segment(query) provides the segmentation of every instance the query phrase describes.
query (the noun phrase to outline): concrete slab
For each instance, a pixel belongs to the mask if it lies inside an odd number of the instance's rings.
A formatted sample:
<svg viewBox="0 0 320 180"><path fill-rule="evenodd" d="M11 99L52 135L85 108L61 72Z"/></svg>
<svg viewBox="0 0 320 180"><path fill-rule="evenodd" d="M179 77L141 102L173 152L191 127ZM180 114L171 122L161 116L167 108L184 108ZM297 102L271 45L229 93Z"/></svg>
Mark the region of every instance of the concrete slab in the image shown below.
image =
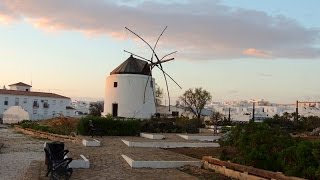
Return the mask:
<svg viewBox="0 0 320 180"><path fill-rule="evenodd" d="M186 135L178 134L176 135L184 139L188 140L192 140L205 141L212 141L210 142L220 139L220 136L211 136L195 135Z"/></svg>
<svg viewBox="0 0 320 180"><path fill-rule="evenodd" d="M221 130L219 129L217 129L217 133L221 133ZM214 132L214 129L208 129L209 131Z"/></svg>
<svg viewBox="0 0 320 180"><path fill-rule="evenodd" d="M73 160L72 161L69 165L70 168L81 169L86 169L90 168L90 163L88 159L83 155L80 155L81 159Z"/></svg>
<svg viewBox="0 0 320 180"><path fill-rule="evenodd" d="M165 139L164 135L158 134L143 133L140 133L140 136L145 138L157 140Z"/></svg>
<svg viewBox="0 0 320 180"><path fill-rule="evenodd" d="M197 143L179 142L164 142L166 141L158 142L135 142L124 140L122 138L123 143L130 147L140 147L157 148L174 148L191 147L219 147L221 146L217 143Z"/></svg>
<svg viewBox="0 0 320 180"><path fill-rule="evenodd" d="M130 167L135 168L148 168L161 169L172 168L176 168L181 167L186 165L190 165L198 167L201 167L202 165L202 161L136 161L125 155L121 155L130 166Z"/></svg>
<svg viewBox="0 0 320 180"><path fill-rule="evenodd" d="M100 141L96 140L97 139L89 140L83 139L82 142L83 145L89 147L97 147L101 146L101 145Z"/></svg>

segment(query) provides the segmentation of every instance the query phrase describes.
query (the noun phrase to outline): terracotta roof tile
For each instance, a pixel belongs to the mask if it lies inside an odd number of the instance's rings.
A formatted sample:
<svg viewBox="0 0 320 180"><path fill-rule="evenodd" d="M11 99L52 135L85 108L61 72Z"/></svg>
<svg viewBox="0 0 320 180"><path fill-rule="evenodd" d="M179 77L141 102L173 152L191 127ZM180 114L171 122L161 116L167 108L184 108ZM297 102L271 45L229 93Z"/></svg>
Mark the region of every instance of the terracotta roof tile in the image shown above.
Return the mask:
<svg viewBox="0 0 320 180"><path fill-rule="evenodd" d="M43 97L56 98L71 99L68 97L52 93L40 92L24 91L10 90L0 89L0 94L16 95L23 96L30 96Z"/></svg>
<svg viewBox="0 0 320 180"><path fill-rule="evenodd" d="M33 86L20 82L17 83L9 85L10 86L26 86L31 87Z"/></svg>

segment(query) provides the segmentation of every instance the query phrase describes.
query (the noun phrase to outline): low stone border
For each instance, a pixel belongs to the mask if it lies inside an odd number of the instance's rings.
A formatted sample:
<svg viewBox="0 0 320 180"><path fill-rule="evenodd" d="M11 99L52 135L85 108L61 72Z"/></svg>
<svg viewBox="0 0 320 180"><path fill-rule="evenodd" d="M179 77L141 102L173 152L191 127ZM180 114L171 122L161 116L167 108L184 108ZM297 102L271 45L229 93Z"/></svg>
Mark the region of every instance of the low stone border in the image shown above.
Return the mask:
<svg viewBox="0 0 320 180"><path fill-rule="evenodd" d="M101 146L101 145L100 141L96 140L97 139L89 140L83 139L82 142L83 145L87 147L97 147Z"/></svg>
<svg viewBox="0 0 320 180"><path fill-rule="evenodd" d="M25 134L37 137L48 139L54 141L70 141L74 143L81 142L81 139L76 137L63 135L54 134L46 132L38 131L28 128L21 128L21 127L16 125L15 128L15 130L19 131Z"/></svg>
<svg viewBox="0 0 320 180"><path fill-rule="evenodd" d="M188 140L192 140L207 141L214 141L220 139L220 136L208 136L192 135L187 135L177 134L178 136L184 139Z"/></svg>
<svg viewBox="0 0 320 180"><path fill-rule="evenodd" d="M140 133L140 136L145 138L157 140L165 139L164 135L158 134L154 134L144 133Z"/></svg>
<svg viewBox="0 0 320 180"><path fill-rule="evenodd" d="M217 143L197 143L179 142L142 142L133 142L125 140L122 140L127 146L132 147L140 147L157 148L174 148L191 147L219 147L221 146Z"/></svg>
<svg viewBox="0 0 320 180"><path fill-rule="evenodd" d="M79 169L86 169L90 168L90 163L88 159L83 155L80 155L81 159L77 159L75 160L73 159L69 165L70 168Z"/></svg>
<svg viewBox="0 0 320 180"><path fill-rule="evenodd" d="M135 168L152 168L159 169L172 168L176 168L181 167L186 165L197 166L195 167L200 167L202 166L202 162L200 161L136 161L125 155L121 155L130 166L130 167Z"/></svg>
<svg viewBox="0 0 320 180"><path fill-rule="evenodd" d="M203 167L206 169L210 169L216 172L232 178L239 179L245 179L256 180L267 179L288 180L305 180L302 178L286 176L280 172L274 172L256 168L239 164L234 163L220 160L215 158L213 158L210 156L205 156L201 159L203 159Z"/></svg>
<svg viewBox="0 0 320 180"><path fill-rule="evenodd" d="M221 130L219 129L217 129L216 133L221 133ZM214 129L208 129L209 131L214 132Z"/></svg>

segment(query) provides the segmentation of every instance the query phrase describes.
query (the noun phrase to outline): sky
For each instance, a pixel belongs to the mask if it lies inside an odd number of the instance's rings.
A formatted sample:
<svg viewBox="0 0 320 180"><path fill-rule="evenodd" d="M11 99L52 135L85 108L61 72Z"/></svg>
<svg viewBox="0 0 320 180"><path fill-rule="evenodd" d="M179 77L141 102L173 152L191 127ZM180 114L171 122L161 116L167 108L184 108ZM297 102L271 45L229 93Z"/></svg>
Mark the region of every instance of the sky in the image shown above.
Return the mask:
<svg viewBox="0 0 320 180"><path fill-rule="evenodd" d="M124 28L127 27L139 34L151 44L155 43L162 30L168 26L160 40L156 50L157 54L161 57L170 52L179 51L172 56L175 60L163 64L164 70L182 86L182 90L169 80L169 88L173 103L186 89L200 87L210 92L214 101L262 99L280 103L292 103L298 100L320 100L320 68L320 13L317 9L320 5L319 0L273 0L263 1L241 0L173 0L169 1L133 0L121 0L117 1L105 0L30 0L26 1L16 0L0 0L0 87L21 81L32 85L34 91L48 91L71 97L100 99L104 98L105 79L111 71L130 56L122 50L130 51L150 59L152 52L144 43ZM153 76L161 88L165 89L164 77L159 70L153 69Z"/></svg>

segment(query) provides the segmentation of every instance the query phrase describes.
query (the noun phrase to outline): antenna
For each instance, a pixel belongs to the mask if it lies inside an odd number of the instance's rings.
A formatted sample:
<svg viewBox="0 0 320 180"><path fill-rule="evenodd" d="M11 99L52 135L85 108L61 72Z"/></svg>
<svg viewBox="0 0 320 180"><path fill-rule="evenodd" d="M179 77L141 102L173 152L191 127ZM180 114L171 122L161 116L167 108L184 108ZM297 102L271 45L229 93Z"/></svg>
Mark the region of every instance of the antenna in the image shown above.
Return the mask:
<svg viewBox="0 0 320 180"><path fill-rule="evenodd" d="M30 74L31 76L31 83L30 81L31 84L30 85L32 86L32 73Z"/></svg>
<svg viewBox="0 0 320 180"><path fill-rule="evenodd" d="M150 48L152 52L151 59L149 60L140 56L136 55L125 50L125 52L130 53L130 54L150 62L150 70L151 70L155 67L156 67L162 71L163 75L165 80L168 97L169 105L169 112L170 110L170 96L168 84L167 80L167 76L177 85L178 85L180 89L182 89L180 85L167 73L163 70L163 68L162 63L174 60L174 58L163 60L164 58L173 54L177 52L177 51L172 52L164 56L160 59L155 51L155 50L160 39L163 34L167 28L167 26L166 26L158 37L153 49L152 46L139 35L133 31L126 27L124 28L136 36L141 40ZM148 76L144 92L144 104L145 102L145 98L146 88L150 77ZM153 57L156 57L157 62L153 62ZM152 86L153 93L154 99L155 97L154 93L154 89ZM151 75L152 77L152 72ZM152 79L151 80L152 82Z"/></svg>

